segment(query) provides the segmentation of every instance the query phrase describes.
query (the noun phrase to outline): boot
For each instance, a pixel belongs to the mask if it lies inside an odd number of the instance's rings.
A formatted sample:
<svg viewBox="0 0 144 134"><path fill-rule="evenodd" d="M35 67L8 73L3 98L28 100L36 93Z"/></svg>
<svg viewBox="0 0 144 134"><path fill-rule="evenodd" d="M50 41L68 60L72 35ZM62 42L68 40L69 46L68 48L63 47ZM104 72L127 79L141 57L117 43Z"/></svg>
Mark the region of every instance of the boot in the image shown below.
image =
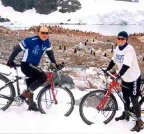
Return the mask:
<svg viewBox="0 0 144 134"><path fill-rule="evenodd" d="M29 90L25 90L20 96L22 99L28 102L33 101L33 93Z"/></svg>
<svg viewBox="0 0 144 134"><path fill-rule="evenodd" d="M35 102L34 101L30 103L29 102L29 106L28 110L30 110L31 112L31 110L35 111L39 111L39 110Z"/></svg>
<svg viewBox="0 0 144 134"><path fill-rule="evenodd" d="M126 120L129 121L129 117L126 111L124 111L121 116L115 118L116 121L122 120Z"/></svg>
<svg viewBox="0 0 144 134"><path fill-rule="evenodd" d="M36 104L33 100L33 93L29 90L25 90L21 95L20 97L24 100L26 101L26 102L29 106L28 110L39 111L39 109L38 109Z"/></svg>
<svg viewBox="0 0 144 134"><path fill-rule="evenodd" d="M131 131L135 131L139 132L140 130L144 128L144 122L140 119L136 121L136 125L131 129Z"/></svg>

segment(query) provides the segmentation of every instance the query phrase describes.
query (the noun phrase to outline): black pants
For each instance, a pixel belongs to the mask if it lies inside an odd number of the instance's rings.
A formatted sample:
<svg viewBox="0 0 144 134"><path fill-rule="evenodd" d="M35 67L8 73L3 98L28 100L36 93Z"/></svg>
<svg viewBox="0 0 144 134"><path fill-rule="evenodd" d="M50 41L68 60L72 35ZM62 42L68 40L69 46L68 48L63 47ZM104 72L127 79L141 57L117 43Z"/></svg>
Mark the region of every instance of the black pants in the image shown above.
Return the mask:
<svg viewBox="0 0 144 134"><path fill-rule="evenodd" d="M31 89L30 90L34 91L40 86L47 80L47 76L46 75L40 68L36 67L31 64L25 63L27 62L22 62L21 65L21 71L28 77L29 77L26 81L27 87Z"/></svg>
<svg viewBox="0 0 144 134"><path fill-rule="evenodd" d="M141 77L139 77L136 81L132 82L128 82L122 81L122 85L126 86L127 87L129 88L122 87L122 89L123 97L126 103L125 110L127 110L130 106L130 102L132 102L133 107L137 118L140 118L141 116L141 110L139 102L138 104L138 99L140 95L140 85Z"/></svg>

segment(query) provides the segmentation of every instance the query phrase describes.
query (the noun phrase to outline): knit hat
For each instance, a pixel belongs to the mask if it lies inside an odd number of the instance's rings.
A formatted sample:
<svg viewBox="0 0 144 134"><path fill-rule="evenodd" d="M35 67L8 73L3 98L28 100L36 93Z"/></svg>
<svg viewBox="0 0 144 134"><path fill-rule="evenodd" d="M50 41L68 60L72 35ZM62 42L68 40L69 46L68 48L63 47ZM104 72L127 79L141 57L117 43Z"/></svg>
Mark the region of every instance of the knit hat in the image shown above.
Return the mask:
<svg viewBox="0 0 144 134"><path fill-rule="evenodd" d="M118 37L120 37L128 39L128 33L124 31L122 31L118 33Z"/></svg>

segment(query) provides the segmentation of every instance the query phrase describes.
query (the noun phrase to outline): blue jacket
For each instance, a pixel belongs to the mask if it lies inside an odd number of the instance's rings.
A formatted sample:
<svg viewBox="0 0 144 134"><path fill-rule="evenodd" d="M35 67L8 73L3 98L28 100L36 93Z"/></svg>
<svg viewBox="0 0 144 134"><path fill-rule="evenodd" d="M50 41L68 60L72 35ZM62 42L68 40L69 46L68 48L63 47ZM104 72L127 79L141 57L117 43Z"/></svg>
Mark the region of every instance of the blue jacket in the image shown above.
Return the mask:
<svg viewBox="0 0 144 134"><path fill-rule="evenodd" d="M23 59L22 57L22 62L26 62L32 64L36 66L40 63L41 58L43 54L46 50L51 50L52 48L51 49L51 44L49 40L50 39L48 39L44 41L43 41L37 36L32 36L34 37L30 37L25 39L19 44L22 49L23 51L24 49Z"/></svg>

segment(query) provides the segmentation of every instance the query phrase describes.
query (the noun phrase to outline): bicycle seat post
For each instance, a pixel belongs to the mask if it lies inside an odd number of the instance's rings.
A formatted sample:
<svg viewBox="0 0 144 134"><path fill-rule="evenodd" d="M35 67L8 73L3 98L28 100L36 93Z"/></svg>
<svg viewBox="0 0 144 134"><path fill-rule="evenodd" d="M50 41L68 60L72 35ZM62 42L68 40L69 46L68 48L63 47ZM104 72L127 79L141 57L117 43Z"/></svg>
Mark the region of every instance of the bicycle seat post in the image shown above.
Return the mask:
<svg viewBox="0 0 144 134"><path fill-rule="evenodd" d="M18 77L18 71L17 67L14 67L15 72L16 76L14 77Z"/></svg>
<svg viewBox="0 0 144 134"><path fill-rule="evenodd" d="M16 83L17 91L18 95L20 95L20 91L19 82L19 78L20 80L18 73L18 69L15 65L14 69L15 71L16 76L15 74L16 79Z"/></svg>

